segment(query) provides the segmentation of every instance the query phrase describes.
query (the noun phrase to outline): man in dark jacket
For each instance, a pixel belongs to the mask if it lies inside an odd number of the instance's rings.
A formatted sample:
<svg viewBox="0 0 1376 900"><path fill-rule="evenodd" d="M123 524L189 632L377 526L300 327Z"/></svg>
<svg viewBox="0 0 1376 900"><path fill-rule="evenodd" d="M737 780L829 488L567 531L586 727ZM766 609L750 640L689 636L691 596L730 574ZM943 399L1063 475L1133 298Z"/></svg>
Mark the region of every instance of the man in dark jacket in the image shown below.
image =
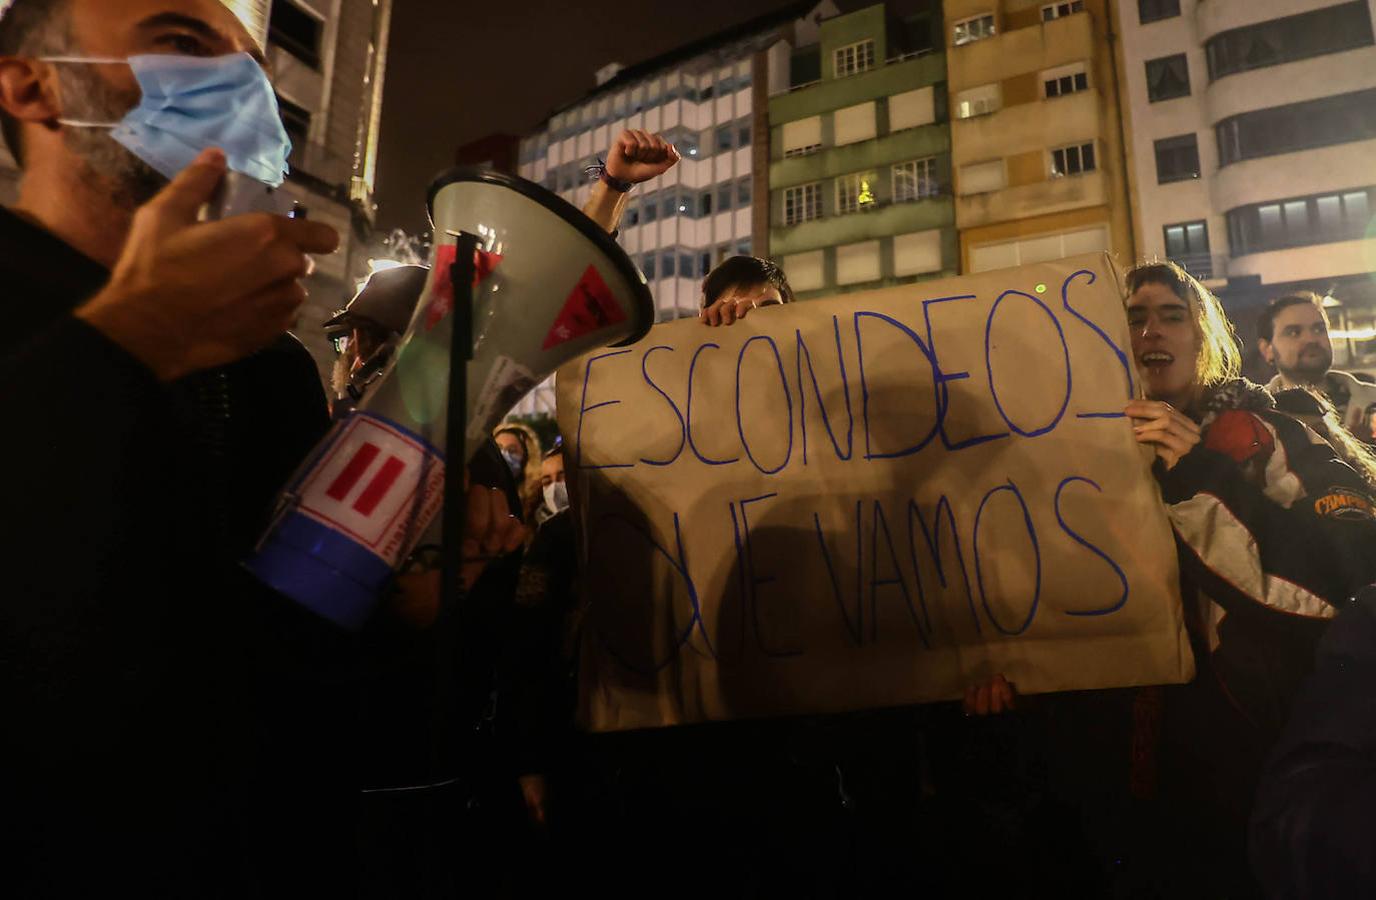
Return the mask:
<svg viewBox="0 0 1376 900"><path fill-rule="evenodd" d="M128 65L42 62L44 56L123 58L159 53L208 57L259 52L236 18L214 0L16 0L0 20L0 125L25 174L16 206L0 210L0 291L8 319L0 341L0 404L10 421L0 465L9 475L4 509L10 521L0 553L7 576L0 609L0 708L5 711L0 811L5 852L4 894L29 897L137 892L141 896L325 895L346 886L352 792L341 776L349 744L339 738L351 721L349 637L257 584L237 567L264 525L276 492L327 426L323 392L309 356L285 331L303 299L309 253L331 253L338 236L324 225L260 214L197 225L197 213L223 178L226 154L207 150L170 183L104 132L68 126L70 120L118 121L141 94Z"/></svg>

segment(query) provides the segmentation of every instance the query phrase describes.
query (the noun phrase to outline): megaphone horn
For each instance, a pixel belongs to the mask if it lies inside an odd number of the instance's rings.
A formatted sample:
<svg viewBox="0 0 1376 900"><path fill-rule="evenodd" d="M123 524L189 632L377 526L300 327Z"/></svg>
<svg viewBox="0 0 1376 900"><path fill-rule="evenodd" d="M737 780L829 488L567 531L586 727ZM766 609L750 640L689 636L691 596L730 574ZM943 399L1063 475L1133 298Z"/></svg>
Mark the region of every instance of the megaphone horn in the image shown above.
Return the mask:
<svg viewBox="0 0 1376 900"><path fill-rule="evenodd" d="M634 343L653 325L654 305L643 277L611 237L566 201L532 182L492 171L453 169L436 178L428 192L428 208L435 235L431 275L391 364L350 416L338 424L305 461L281 495L274 520L246 566L263 581L300 604L346 628L358 628L369 618L393 573L423 537L437 544L446 469L446 427L455 321L462 329L470 320L453 312L466 299L453 283L460 246L474 246L471 300L472 357L466 368L466 424L461 446L467 463L510 409L562 364L596 347Z"/></svg>

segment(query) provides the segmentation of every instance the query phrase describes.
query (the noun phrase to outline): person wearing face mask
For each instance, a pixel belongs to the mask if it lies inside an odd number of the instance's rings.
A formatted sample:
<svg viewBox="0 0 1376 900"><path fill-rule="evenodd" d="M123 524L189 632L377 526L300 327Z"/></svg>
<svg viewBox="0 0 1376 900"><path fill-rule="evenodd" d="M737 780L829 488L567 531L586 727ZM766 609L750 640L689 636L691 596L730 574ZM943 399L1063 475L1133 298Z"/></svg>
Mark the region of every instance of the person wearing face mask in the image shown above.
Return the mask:
<svg viewBox="0 0 1376 900"><path fill-rule="evenodd" d="M539 463L540 443L538 437L532 429L520 422L506 422L493 430L493 438L516 481L522 506L522 518L529 523L538 521L539 511L543 504Z"/></svg>
<svg viewBox="0 0 1376 900"><path fill-rule="evenodd" d="M1342 425L1360 440L1369 443L1376 442L1371 426L1372 411L1376 409L1376 386L1362 382L1347 372L1331 369L1333 354L1328 328L1328 321L1321 299L1310 291L1280 297L1270 302L1258 319L1258 350L1267 363L1276 368L1278 374L1266 386L1274 394L1284 390L1303 389L1318 391L1331 402Z"/></svg>
<svg viewBox="0 0 1376 900"><path fill-rule="evenodd" d="M263 587L239 568L269 520L277 491L329 426L324 393L310 355L290 336L312 255L334 251L339 236L326 225L261 214L198 222L229 169L268 185L281 184L290 150L260 48L219 0L13 0L0 5L0 131L23 171L18 203L0 211L0 280L9 320L0 343L0 403L27 437L6 443L0 462L15 476L4 505L13 522L0 551L8 576L0 619L0 706L5 710L0 825L6 852L5 894L14 896L336 896L352 890L356 639Z"/></svg>

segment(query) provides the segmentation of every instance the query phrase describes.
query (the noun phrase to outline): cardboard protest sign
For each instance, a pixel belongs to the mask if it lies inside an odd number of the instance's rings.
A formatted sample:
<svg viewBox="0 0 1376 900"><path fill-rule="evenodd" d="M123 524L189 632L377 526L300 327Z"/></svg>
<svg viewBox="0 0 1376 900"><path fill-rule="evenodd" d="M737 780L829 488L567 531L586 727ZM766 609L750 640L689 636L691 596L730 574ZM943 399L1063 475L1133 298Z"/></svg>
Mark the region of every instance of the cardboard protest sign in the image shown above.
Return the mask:
<svg viewBox="0 0 1376 900"><path fill-rule="evenodd" d="M758 310L731 328L710 329L692 320L657 327L632 347L598 351L566 365L558 374L559 420L581 533L584 595L588 603L580 680L580 717L593 730L615 730L768 715L834 712L956 698L972 682L1002 672L1024 693L1187 681L1194 669L1180 609L1173 538L1144 452L1121 410L1139 390L1117 278L1107 257L1099 255Z"/></svg>

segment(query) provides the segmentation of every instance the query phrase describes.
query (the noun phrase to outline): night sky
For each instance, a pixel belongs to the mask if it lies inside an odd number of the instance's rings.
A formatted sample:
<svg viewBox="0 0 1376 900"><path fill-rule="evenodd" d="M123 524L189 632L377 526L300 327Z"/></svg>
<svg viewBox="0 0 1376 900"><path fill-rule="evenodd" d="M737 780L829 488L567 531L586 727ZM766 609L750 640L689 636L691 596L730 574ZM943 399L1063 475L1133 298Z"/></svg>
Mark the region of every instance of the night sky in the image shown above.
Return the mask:
<svg viewBox="0 0 1376 900"><path fill-rule="evenodd" d="M535 0L483 3L472 0L395 0L384 103L378 184L379 224L384 228L400 226L417 233L425 227L425 191L432 177L452 164L456 147L494 132L527 134L553 110L574 100L594 86L594 71L611 60L631 65L789 4L786 0L642 0L617 4L598 0Z"/></svg>

